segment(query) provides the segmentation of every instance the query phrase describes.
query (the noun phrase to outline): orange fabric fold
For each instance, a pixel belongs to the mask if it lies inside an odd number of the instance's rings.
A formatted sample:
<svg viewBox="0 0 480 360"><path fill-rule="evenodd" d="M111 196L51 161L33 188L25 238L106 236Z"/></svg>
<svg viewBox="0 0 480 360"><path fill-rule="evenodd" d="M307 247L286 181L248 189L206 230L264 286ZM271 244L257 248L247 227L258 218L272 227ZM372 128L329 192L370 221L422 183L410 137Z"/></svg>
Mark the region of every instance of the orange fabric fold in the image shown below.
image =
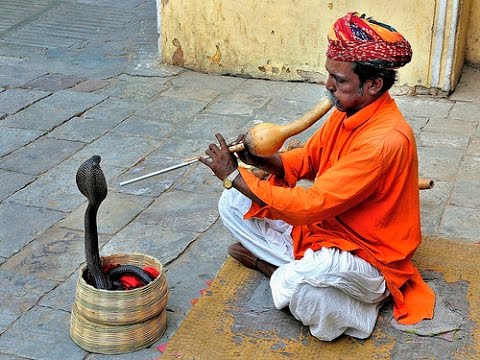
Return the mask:
<svg viewBox="0 0 480 360"><path fill-rule="evenodd" d="M394 314L397 321L407 324L415 323L425 318L432 318L435 296L410 260L421 241L418 178L418 164L415 139L411 128L404 119L390 95L386 92L376 101L347 119L345 113L334 110L326 122L309 140L304 147L280 154L286 171L283 180L272 176L267 180L260 180L251 173L242 169L241 173L251 190L267 205L262 207L254 203L245 218L257 217L283 220L293 225L294 254L298 260L308 248L316 251L324 247L336 247L342 250L350 251L363 258L382 272L394 300ZM314 182L310 188L295 186L300 179L309 179Z"/></svg>

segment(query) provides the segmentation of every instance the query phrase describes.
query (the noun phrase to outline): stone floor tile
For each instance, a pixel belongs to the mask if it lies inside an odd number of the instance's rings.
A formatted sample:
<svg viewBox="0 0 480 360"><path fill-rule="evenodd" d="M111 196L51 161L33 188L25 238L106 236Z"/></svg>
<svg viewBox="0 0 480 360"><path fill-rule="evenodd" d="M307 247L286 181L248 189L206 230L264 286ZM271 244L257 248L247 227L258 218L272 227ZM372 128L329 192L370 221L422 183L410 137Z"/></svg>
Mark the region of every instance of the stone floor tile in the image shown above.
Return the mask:
<svg viewBox="0 0 480 360"><path fill-rule="evenodd" d="M12 87L19 86L24 83L40 77L45 75L49 72L44 70L38 69L32 69L22 64L1 64L2 71L0 73L0 86L5 87ZM2 42L2 47L0 47L0 54L4 52L7 47Z"/></svg>
<svg viewBox="0 0 480 360"><path fill-rule="evenodd" d="M131 136L124 136L112 134L106 134L106 135L87 145L81 150L72 156L71 159L80 163L88 159L95 154L101 156L102 159L101 166L111 166L127 168L134 165L146 157L150 153L159 147L161 143L159 140L150 139L146 140L142 140L137 137Z"/></svg>
<svg viewBox="0 0 480 360"><path fill-rule="evenodd" d="M0 182L2 185L0 188L0 202L1 202L20 189L34 180L35 178L34 176L10 171L7 171L0 169Z"/></svg>
<svg viewBox="0 0 480 360"><path fill-rule="evenodd" d="M81 149L86 144L79 142L44 137L38 139L26 146L6 156L0 160L0 168L7 170L21 172L33 175L38 175L46 171L62 162Z"/></svg>
<svg viewBox="0 0 480 360"><path fill-rule="evenodd" d="M464 152L460 149L455 149L439 147L427 147L419 146L418 148L419 166L424 177L430 178L436 181L448 181L452 182L454 180Z"/></svg>
<svg viewBox="0 0 480 360"><path fill-rule="evenodd" d="M106 95L111 98L142 102L147 102L155 96L169 88L169 86L164 84L169 78L155 77L149 77L131 76L124 74L111 81L110 85L95 92L98 94Z"/></svg>
<svg viewBox="0 0 480 360"><path fill-rule="evenodd" d="M73 305L75 301L76 289L77 281L80 273L80 269L76 269L76 271L69 276L68 279L63 282L54 289L46 294L39 300L38 305L58 310L62 310L67 312L71 311ZM81 267L85 266L83 263Z"/></svg>
<svg viewBox="0 0 480 360"><path fill-rule="evenodd" d="M0 280L2 284L2 290L0 293L0 302L2 306L0 310L0 335L0 355L5 348L1 345L4 338L4 333L12 324L15 321L36 304L37 301L45 294L52 290L57 284L56 282L37 278L34 273L26 277L22 274L18 274L15 270L11 271L3 270L3 265L0 269Z"/></svg>
<svg viewBox="0 0 480 360"><path fill-rule="evenodd" d="M20 252L14 255L2 265L2 270L14 271L26 277L33 276L40 279L51 280L57 282L63 282L86 260L85 255L85 239L83 231L75 231L55 226L49 229L29 244ZM111 237L99 235L99 247L106 243Z"/></svg>
<svg viewBox="0 0 480 360"><path fill-rule="evenodd" d="M64 360L67 358L70 360L83 360L87 353L76 345L71 339L69 334L70 320L70 313L60 310L56 310L40 306L36 306L31 309L23 316L0 337L0 347L2 351L22 357L31 359L46 360Z"/></svg>
<svg viewBox="0 0 480 360"><path fill-rule="evenodd" d="M4 113L13 114L25 108L39 100L49 96L51 92L36 90L18 89L12 88L0 93L0 107Z"/></svg>
<svg viewBox="0 0 480 360"><path fill-rule="evenodd" d="M468 139L469 136L471 136L478 125L479 119L475 120L471 119L461 119L455 118L450 114L448 118L430 117L428 123L421 129L426 131L436 133L436 134L448 132L450 134L464 135Z"/></svg>
<svg viewBox="0 0 480 360"><path fill-rule="evenodd" d="M24 129L12 128L0 125L0 156L4 156L27 144L43 135L46 131Z"/></svg>
<svg viewBox="0 0 480 360"><path fill-rule="evenodd" d="M155 140L169 138L176 132L176 128L172 123L164 121L158 121L154 119L141 116L133 115L112 129L110 133L125 136L137 136L143 139L151 138Z"/></svg>
<svg viewBox="0 0 480 360"><path fill-rule="evenodd" d="M480 198L475 195L480 193L480 185L479 181L480 167L480 156L465 156L462 161L459 169L457 178L452 192L450 198L450 204L460 206L480 208Z"/></svg>
<svg viewBox="0 0 480 360"><path fill-rule="evenodd" d="M212 197L211 195L173 190L158 197L137 219L137 221L146 224L156 224L173 229L198 232L202 232L206 230L218 219L217 206L218 199Z"/></svg>
<svg viewBox="0 0 480 360"><path fill-rule="evenodd" d="M239 86L246 81L245 79L233 77L209 75L198 72L188 70L181 73L173 79L171 83L175 86L188 87L199 89L207 89L219 91L222 93L227 93L232 91L236 91Z"/></svg>
<svg viewBox="0 0 480 360"><path fill-rule="evenodd" d="M444 214L438 231L439 235L452 239L461 240L469 242L476 242L480 241L480 224L478 220L480 217L480 210L477 208L473 208L450 205L445 206Z"/></svg>
<svg viewBox="0 0 480 360"><path fill-rule="evenodd" d="M470 137L465 135L449 132L439 132L441 133L426 131L422 131L417 137L417 145L424 147L440 147L444 148L465 150L469 145Z"/></svg>
<svg viewBox="0 0 480 360"><path fill-rule="evenodd" d="M40 207L32 207L12 202L7 200L0 204L0 256L9 257L21 250L27 244L34 239L37 234L61 220L66 215L62 212L56 211Z"/></svg>
<svg viewBox="0 0 480 360"><path fill-rule="evenodd" d="M453 187L452 183L440 181L436 181L433 189L425 190L420 191L420 204L421 226L423 235L433 235L437 233L443 213L444 208L448 201L448 199Z"/></svg>
<svg viewBox="0 0 480 360"><path fill-rule="evenodd" d="M159 121L178 121L178 119L188 118L200 112L207 106L208 102L195 100L183 99L171 97L161 96L135 113L138 115L153 118Z"/></svg>
<svg viewBox="0 0 480 360"><path fill-rule="evenodd" d="M208 106L205 111L207 113L238 116L252 116L258 110L267 104L271 100L267 97L260 97L247 94L243 94L239 93L239 94L222 95L216 99L216 101Z"/></svg>
<svg viewBox="0 0 480 360"><path fill-rule="evenodd" d="M418 116L423 117L429 117L433 116L440 118L447 117L455 102L443 100L439 100L432 98L420 96L418 97L396 97L396 101L399 108L406 117L414 117Z"/></svg>
<svg viewBox="0 0 480 360"><path fill-rule="evenodd" d="M468 155L476 156L480 156L480 139L479 137L476 137L472 138L466 153Z"/></svg>
<svg viewBox="0 0 480 360"><path fill-rule="evenodd" d="M200 235L193 232L184 230L167 228L161 225L151 224L153 225L146 224L136 221L134 221L115 236L101 249L101 256L119 253L142 253L154 257L158 260L165 266L178 258L190 244L194 242Z"/></svg>
<svg viewBox="0 0 480 360"><path fill-rule="evenodd" d="M31 89L36 89L55 92L56 91L67 89L81 82L85 81L85 78L78 77L69 75L55 74L48 74L33 80L21 86L24 88Z"/></svg>
<svg viewBox="0 0 480 360"><path fill-rule="evenodd" d="M201 113L192 117L179 120L174 124L176 128L175 135L184 139L197 139L203 144L202 153L207 149L210 143L214 142L218 142L215 137L215 133L221 133L228 142L235 140L242 131L250 118L240 116L223 114Z"/></svg>
<svg viewBox="0 0 480 360"><path fill-rule="evenodd" d="M114 234L121 230L135 218L144 210L148 207L153 200L151 198L113 192L109 192L105 200L101 204L97 216L97 226L99 234ZM84 223L85 213L87 206L87 201L79 207L65 218L59 225L71 229L84 231Z"/></svg>
<svg viewBox="0 0 480 360"><path fill-rule="evenodd" d="M104 100L106 97L101 95L63 90L56 92L50 96L39 101L16 114L8 117L2 121L5 125L19 127L28 129L43 130L48 131L63 123L71 118L79 115Z"/></svg>
<svg viewBox="0 0 480 360"><path fill-rule="evenodd" d="M177 98L190 99L201 101L209 102L213 100L222 93L218 90L213 90L208 88L200 89L193 88L189 87L172 86L162 93L163 96L173 97Z"/></svg>

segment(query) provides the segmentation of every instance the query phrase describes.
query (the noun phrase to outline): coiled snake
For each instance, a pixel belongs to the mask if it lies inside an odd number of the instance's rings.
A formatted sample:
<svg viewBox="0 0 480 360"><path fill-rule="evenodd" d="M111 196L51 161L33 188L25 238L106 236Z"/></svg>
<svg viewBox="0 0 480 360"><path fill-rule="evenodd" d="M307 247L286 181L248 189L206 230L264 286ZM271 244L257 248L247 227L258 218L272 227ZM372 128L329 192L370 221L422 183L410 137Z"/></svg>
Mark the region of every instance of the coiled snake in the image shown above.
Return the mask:
<svg viewBox="0 0 480 360"><path fill-rule="evenodd" d="M88 200L88 205L85 214L85 253L88 276L92 279L94 287L100 289L115 290L122 289L122 285L117 280L121 275L128 274L134 275L145 284L149 283L153 280L147 273L137 266L131 265L122 265L113 269L107 274L104 273L99 253L98 242L97 219L97 213L100 205L107 196L107 186L104 174L100 167L101 157L96 154L83 163L79 168L76 175L76 182L80 191Z"/></svg>

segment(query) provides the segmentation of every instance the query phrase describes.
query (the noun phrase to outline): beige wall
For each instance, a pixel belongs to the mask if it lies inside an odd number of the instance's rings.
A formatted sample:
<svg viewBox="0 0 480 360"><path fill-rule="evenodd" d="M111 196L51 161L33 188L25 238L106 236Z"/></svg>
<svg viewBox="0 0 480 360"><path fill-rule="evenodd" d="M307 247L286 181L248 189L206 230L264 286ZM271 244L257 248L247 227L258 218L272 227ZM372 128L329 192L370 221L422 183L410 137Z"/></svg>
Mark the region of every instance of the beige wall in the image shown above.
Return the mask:
<svg viewBox="0 0 480 360"><path fill-rule="evenodd" d="M480 0L471 0L470 12L469 16L467 37L466 44L466 51L465 58L467 62L480 66Z"/></svg>
<svg viewBox="0 0 480 360"><path fill-rule="evenodd" d="M348 11L357 10L393 26L411 42L414 53L413 61L400 71L397 85L410 87L437 88L448 91L454 87L462 66L465 52L473 59L477 50L466 46L466 39L475 38L469 31L468 20L472 1L477 4L480 0L446 0L428 1L412 0L392 1L374 0L362 2L361 10L357 1L341 0L265 0L260 2L253 0L158 0L159 13L161 17L160 42L164 62L210 73L239 75L280 80L324 81L325 75L325 64L326 35L331 24Z"/></svg>

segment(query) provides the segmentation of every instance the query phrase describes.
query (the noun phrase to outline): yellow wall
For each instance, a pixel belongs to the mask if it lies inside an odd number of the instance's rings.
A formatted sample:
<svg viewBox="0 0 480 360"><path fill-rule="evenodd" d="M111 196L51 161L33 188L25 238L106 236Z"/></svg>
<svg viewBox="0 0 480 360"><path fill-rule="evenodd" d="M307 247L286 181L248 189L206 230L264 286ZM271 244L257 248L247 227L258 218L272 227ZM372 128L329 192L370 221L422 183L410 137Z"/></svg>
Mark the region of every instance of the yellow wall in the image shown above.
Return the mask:
<svg viewBox="0 0 480 360"><path fill-rule="evenodd" d="M465 57L466 61L472 64L480 65L480 0L471 0L470 15L469 15L467 39L466 42L466 52Z"/></svg>
<svg viewBox="0 0 480 360"><path fill-rule="evenodd" d="M453 48L449 36L452 24L456 24L452 3L458 3L458 18L468 18L471 1L477 4L480 0L448 0L426 1L413 0L391 1L375 0L365 1L361 7L354 0L260 0L158 0L161 19L160 44L164 62L210 73L239 75L280 80L298 80L322 82L325 78L325 65L326 35L331 24L348 11L359 11L391 25L403 34L411 43L414 53L412 62L400 70L397 85L432 87L449 90L454 86L463 63L468 22L458 22L459 26L453 34L457 40ZM438 26L439 4L443 4L443 23L445 30ZM473 58L475 50L467 47L467 51Z"/></svg>

